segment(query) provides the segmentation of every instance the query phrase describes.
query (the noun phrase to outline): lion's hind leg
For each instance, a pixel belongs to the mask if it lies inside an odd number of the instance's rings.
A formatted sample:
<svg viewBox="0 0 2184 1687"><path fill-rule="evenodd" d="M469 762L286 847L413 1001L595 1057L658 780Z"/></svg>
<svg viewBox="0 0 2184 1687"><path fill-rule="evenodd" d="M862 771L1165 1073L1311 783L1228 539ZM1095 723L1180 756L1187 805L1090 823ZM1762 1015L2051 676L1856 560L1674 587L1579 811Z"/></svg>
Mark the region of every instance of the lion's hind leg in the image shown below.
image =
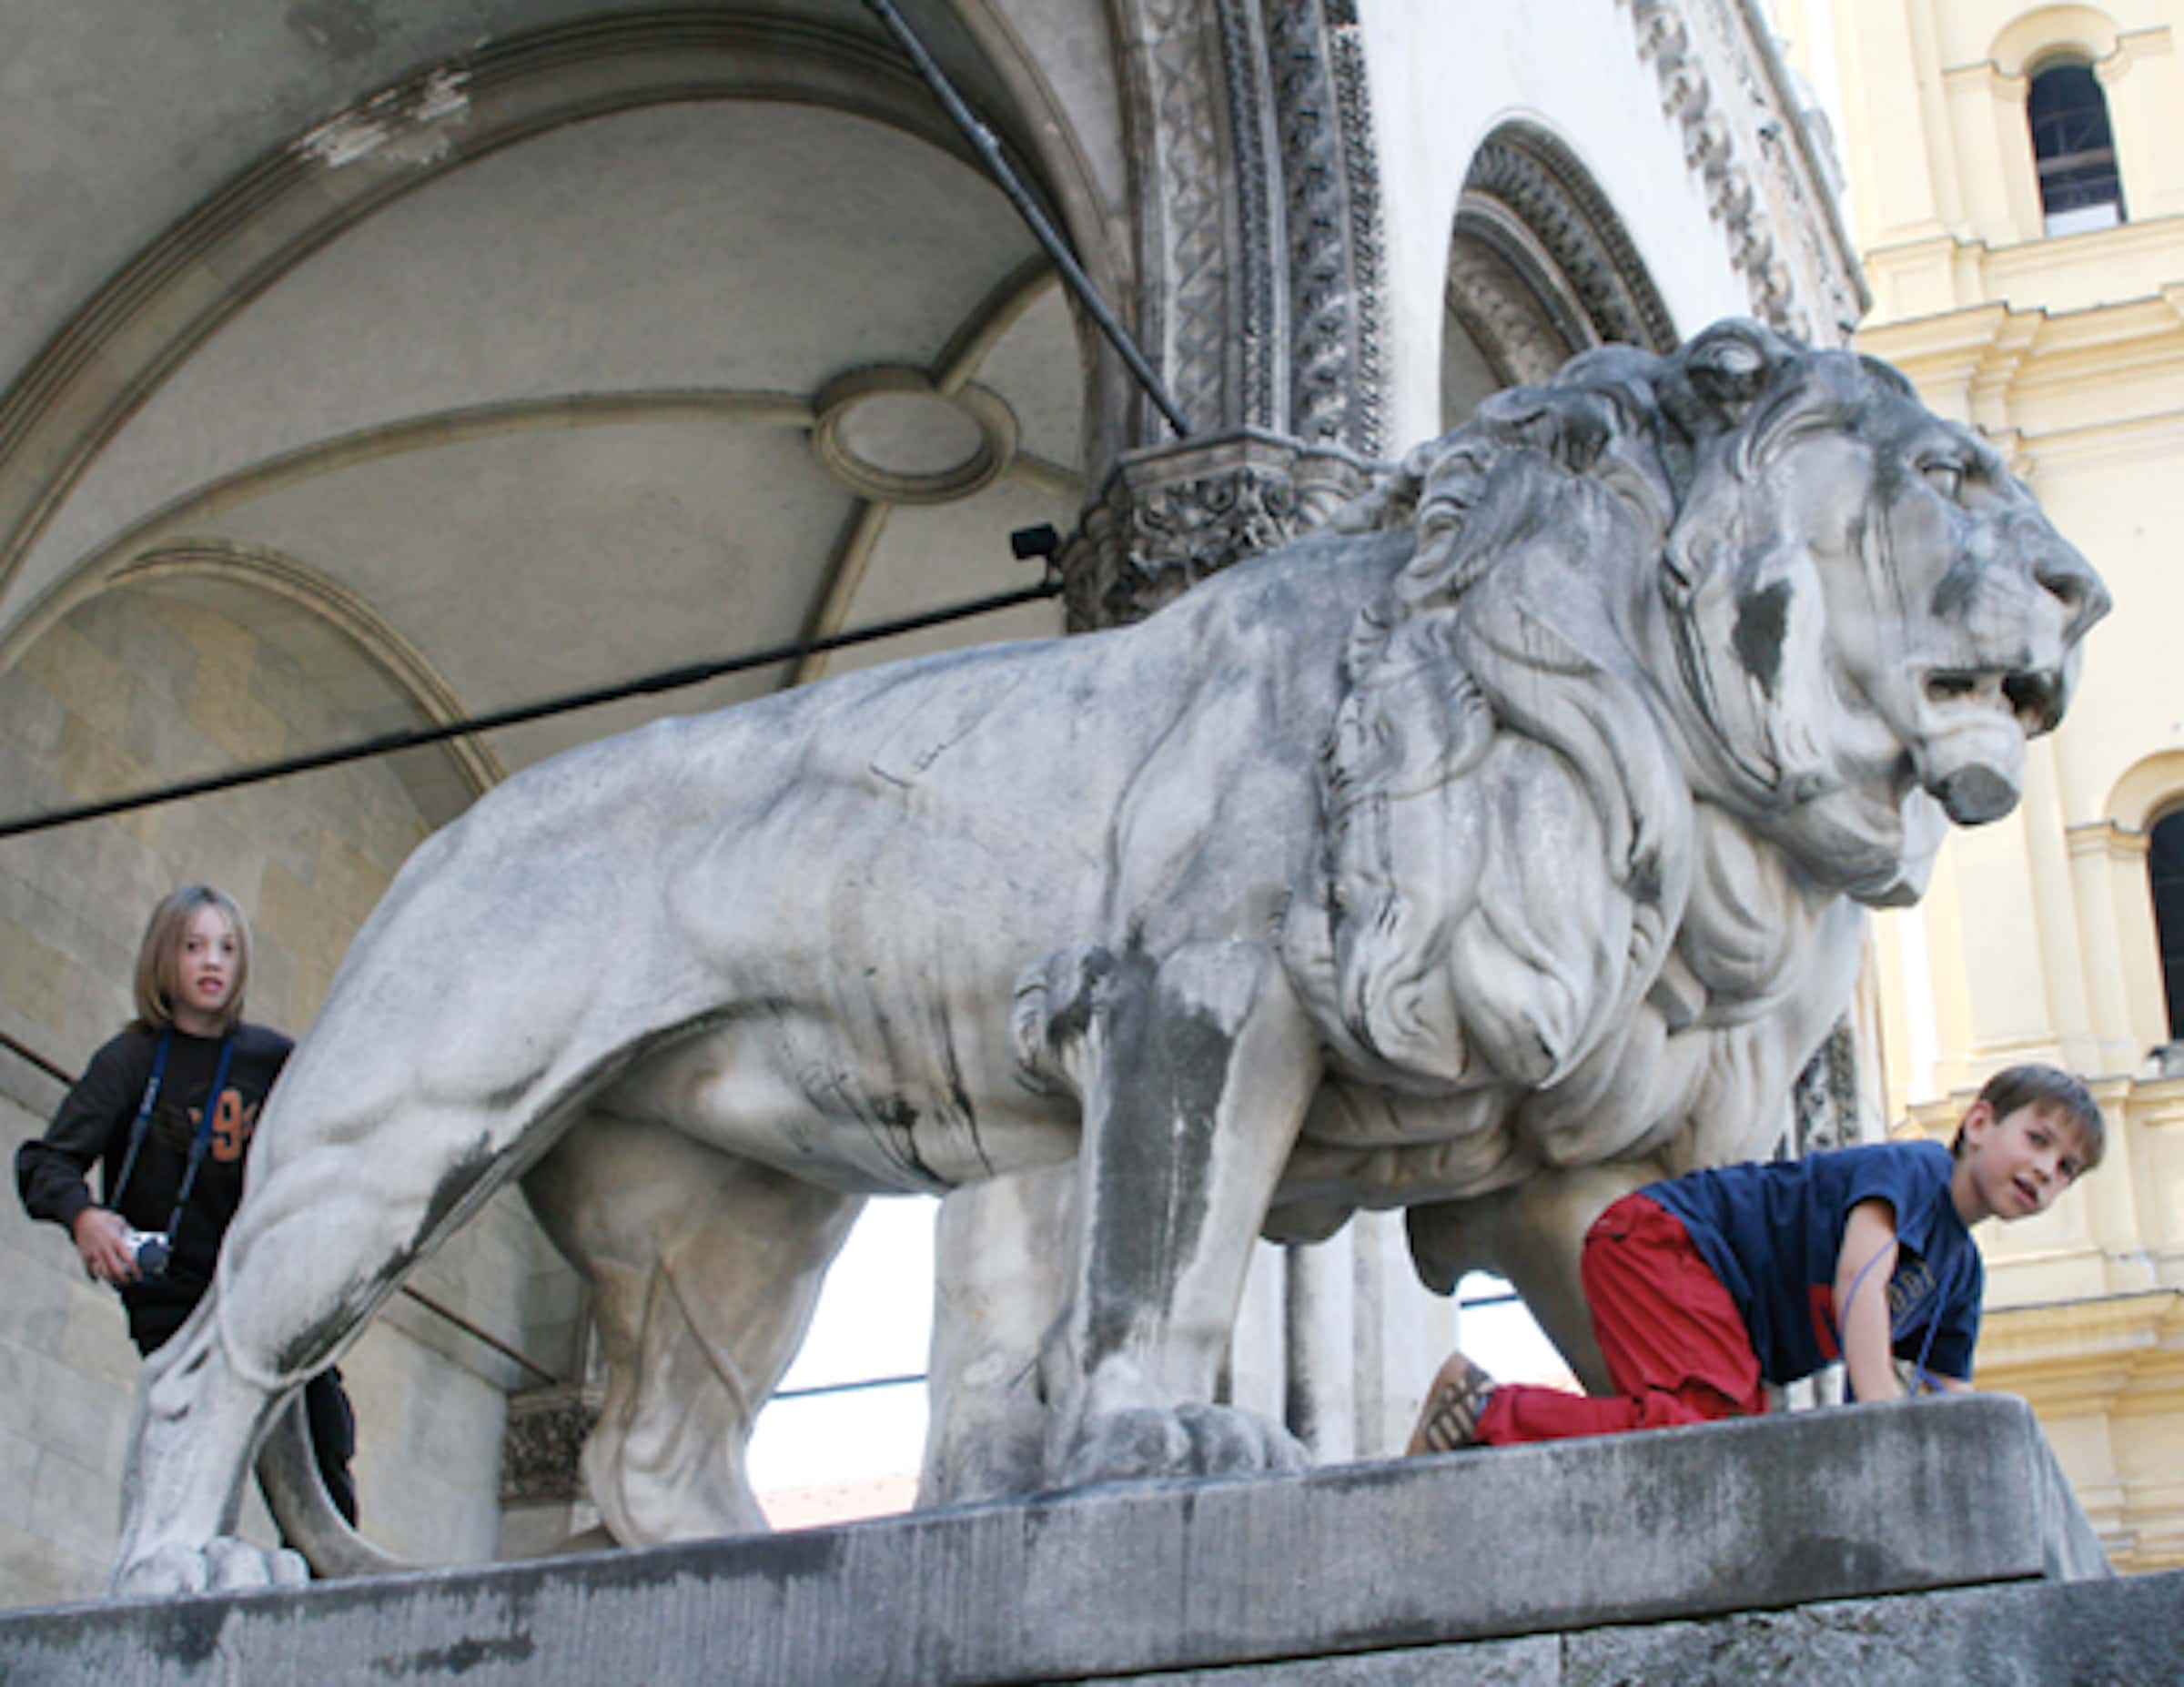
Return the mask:
<svg viewBox="0 0 2184 1687"><path fill-rule="evenodd" d="M581 1454L586 1485L612 1538L627 1546L766 1530L768 1526L748 1480L745 1457L753 1423L803 1341L825 1272L864 1203L861 1197L824 1189L710 1147L667 1127L596 1111L572 1128L524 1179L533 1210L559 1248L591 1278L609 1384L600 1419Z"/></svg>

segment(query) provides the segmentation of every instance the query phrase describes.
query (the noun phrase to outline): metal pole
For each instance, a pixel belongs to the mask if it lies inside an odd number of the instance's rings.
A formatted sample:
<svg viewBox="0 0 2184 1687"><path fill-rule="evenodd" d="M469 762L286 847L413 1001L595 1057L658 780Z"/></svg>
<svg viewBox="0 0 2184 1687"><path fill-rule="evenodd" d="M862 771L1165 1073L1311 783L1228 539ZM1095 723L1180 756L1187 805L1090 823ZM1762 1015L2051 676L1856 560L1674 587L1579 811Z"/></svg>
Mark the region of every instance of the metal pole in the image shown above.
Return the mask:
<svg viewBox="0 0 2184 1687"><path fill-rule="evenodd" d="M865 5L888 29L1059 269L1064 279L1180 439L1188 438L1191 427L1124 327L1096 291L1090 280L1007 163L994 135L973 114L890 0L865 0Z"/></svg>

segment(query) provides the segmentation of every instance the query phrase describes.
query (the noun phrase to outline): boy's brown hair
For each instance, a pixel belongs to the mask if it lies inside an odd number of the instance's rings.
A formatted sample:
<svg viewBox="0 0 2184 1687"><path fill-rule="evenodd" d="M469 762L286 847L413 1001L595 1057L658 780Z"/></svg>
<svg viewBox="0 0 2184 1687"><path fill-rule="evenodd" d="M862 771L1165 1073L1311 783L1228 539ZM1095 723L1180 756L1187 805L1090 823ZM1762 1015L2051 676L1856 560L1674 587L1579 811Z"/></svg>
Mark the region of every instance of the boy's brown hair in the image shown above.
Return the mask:
<svg viewBox="0 0 2184 1687"><path fill-rule="evenodd" d="M153 912L141 942L136 965L133 990L137 1025L157 1032L173 1024L173 1004L177 991L180 937L190 918L202 908L213 907L225 918L237 944L233 983L217 1021L224 1032L240 1019L249 967L250 944L248 926L240 908L231 897L211 886L197 884L180 887L165 897Z"/></svg>
<svg viewBox="0 0 2184 1687"><path fill-rule="evenodd" d="M1998 1120L2027 1106L2058 1112L2078 1127L2087 1147L2086 1171L2096 1167L2105 1153L2105 1121L2086 1084L2073 1074L2045 1065L2031 1064L2008 1067L1994 1075L1982 1088L1975 1103L1985 1103ZM1960 1154L1965 1142L1961 1122L1951 1145L1952 1155Z"/></svg>

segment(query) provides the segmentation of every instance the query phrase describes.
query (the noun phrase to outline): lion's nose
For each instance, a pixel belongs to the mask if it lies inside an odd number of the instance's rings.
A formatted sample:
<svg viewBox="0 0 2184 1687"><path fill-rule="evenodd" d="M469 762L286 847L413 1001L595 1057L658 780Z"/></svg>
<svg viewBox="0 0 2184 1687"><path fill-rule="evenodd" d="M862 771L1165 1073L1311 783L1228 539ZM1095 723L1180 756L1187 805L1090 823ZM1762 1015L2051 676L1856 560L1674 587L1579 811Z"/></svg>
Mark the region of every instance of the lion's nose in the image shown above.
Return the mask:
<svg viewBox="0 0 2184 1687"><path fill-rule="evenodd" d="M2036 557L2032 572L2037 584L2062 603L2068 616L2066 641L2074 642L2109 611L2112 600L2100 577L2074 548L2051 544L2043 547Z"/></svg>
<svg viewBox="0 0 2184 1687"><path fill-rule="evenodd" d="M1938 780L1931 790L1953 822L1964 825L1975 825L1995 821L2007 814L2015 805L2018 795L2016 784L1992 767L1976 763L1957 769Z"/></svg>

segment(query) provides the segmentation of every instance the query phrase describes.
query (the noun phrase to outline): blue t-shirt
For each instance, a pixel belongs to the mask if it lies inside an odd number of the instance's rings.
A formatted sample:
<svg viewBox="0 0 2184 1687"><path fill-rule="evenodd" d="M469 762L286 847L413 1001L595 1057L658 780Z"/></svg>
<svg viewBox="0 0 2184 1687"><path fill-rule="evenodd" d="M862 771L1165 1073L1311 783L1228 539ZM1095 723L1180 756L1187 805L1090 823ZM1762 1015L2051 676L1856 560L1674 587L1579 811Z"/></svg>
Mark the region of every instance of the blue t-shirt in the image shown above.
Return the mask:
<svg viewBox="0 0 2184 1687"><path fill-rule="evenodd" d="M1865 1146L1815 1154L1801 1160L1745 1164L1694 1172L1642 1190L1684 1223L1696 1247L1741 1310L1764 1375L1776 1384L1797 1380L1841 1356L1832 1299L1837 1263L1851 1208L1869 1197L1886 1200L1895 1212L1899 1254L1886 1292L1893 1350L1926 1370L1968 1379L1978 1328L1985 1275L1978 1252L1949 1195L1952 1155L1940 1144L1920 1141ZM1855 1291L1863 1297L1882 1290L1877 1278L1869 1278Z"/></svg>

